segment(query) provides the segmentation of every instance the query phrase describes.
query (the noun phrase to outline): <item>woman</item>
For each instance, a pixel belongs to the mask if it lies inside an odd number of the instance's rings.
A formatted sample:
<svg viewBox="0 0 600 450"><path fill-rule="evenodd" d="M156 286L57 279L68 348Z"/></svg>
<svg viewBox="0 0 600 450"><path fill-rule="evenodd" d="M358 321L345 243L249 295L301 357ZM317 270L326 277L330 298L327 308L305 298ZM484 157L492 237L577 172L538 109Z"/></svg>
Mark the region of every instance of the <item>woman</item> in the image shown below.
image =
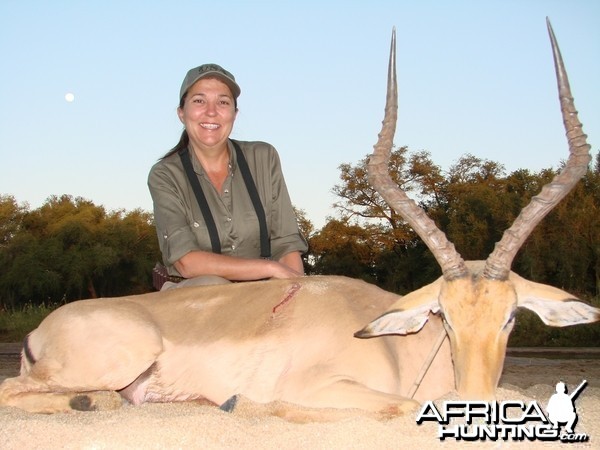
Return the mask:
<svg viewBox="0 0 600 450"><path fill-rule="evenodd" d="M229 139L237 114L237 99L241 91L232 74L215 64L205 64L189 71L182 83L177 113L184 127L180 142L159 161L150 171L148 183L154 204L154 216L161 252L169 275L195 280L184 284L211 284L215 282L244 281L272 278L290 278L304 275L301 254L307 250L306 242L300 233L280 166L279 157L275 149L267 143L234 141Z"/></svg>

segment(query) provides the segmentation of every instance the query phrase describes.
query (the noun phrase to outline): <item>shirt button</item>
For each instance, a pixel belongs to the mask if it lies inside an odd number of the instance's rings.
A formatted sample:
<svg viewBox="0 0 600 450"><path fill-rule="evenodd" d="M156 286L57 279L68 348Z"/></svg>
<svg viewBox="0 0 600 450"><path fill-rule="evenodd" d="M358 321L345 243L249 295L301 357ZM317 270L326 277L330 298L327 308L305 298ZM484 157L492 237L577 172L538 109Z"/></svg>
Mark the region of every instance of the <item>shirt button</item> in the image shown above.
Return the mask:
<svg viewBox="0 0 600 450"><path fill-rule="evenodd" d="M227 217L226 221L227 219L227 222L231 222L232 220L232 218L231 217Z"/></svg>
<svg viewBox="0 0 600 450"><path fill-rule="evenodd" d="M193 225L195 228L198 228L199 226L200 225L196 222L194 222Z"/></svg>
<svg viewBox="0 0 600 450"><path fill-rule="evenodd" d="M231 248L233 250L235 250L236 246L234 245L232 245Z"/></svg>
<svg viewBox="0 0 600 450"><path fill-rule="evenodd" d="M229 192L228 188L227 190L226 188L224 191L225 194L228 194Z"/></svg>

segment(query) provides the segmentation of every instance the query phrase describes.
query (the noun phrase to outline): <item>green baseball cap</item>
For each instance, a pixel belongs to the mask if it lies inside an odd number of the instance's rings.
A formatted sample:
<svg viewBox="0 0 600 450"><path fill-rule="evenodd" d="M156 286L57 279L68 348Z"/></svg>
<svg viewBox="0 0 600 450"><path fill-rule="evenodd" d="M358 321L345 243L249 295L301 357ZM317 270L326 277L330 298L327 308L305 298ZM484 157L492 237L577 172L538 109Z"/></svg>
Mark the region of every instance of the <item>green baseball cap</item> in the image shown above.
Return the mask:
<svg viewBox="0 0 600 450"><path fill-rule="evenodd" d="M234 77L231 73L216 64L205 64L189 70L181 85L180 94L180 101L192 85L202 78L211 77L217 78L227 84L236 100L240 96L241 90Z"/></svg>

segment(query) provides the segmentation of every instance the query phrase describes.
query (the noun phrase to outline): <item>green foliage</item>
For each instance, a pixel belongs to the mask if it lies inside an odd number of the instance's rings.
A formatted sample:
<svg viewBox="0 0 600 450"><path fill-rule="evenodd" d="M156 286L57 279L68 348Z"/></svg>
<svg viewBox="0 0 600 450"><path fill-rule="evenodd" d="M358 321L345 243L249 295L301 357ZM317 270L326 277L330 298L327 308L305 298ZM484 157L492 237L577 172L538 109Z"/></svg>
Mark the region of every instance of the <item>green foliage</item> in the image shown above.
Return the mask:
<svg viewBox="0 0 600 450"><path fill-rule="evenodd" d="M534 174L522 169L506 175L502 165L466 154L443 176L440 168L432 163L427 152L409 153L406 147L392 150L390 169L391 178L416 201L446 234L463 258L469 260L486 259L506 229L511 225L522 209L556 174L558 170L546 169ZM340 166L340 183L333 190L340 200L334 204L340 218L331 218L325 226L309 237L311 273L344 275L365 279L387 290L403 294L415 290L440 276L439 266L421 240L369 185L367 178L367 157L354 166L346 163ZM572 191L541 222L523 245L513 263L513 270L530 280L555 286L584 298L600 298L600 152L594 165ZM511 338L511 345L599 345L600 325L587 325L558 329L545 326L537 317L525 311L519 313L517 325Z"/></svg>
<svg viewBox="0 0 600 450"><path fill-rule="evenodd" d="M372 241L372 233L362 227L351 225L344 221L331 220L319 231L309 238L312 260L311 274L344 275L373 282L374 276L371 265L374 251Z"/></svg>
<svg viewBox="0 0 600 450"><path fill-rule="evenodd" d="M18 308L26 304L39 305L100 296L107 297L146 292L151 290L151 271L155 263L160 259L157 240L151 214L139 210L106 212L104 208L84 199L65 196L51 197L39 209L31 210L26 206L19 207L11 196L0 196L0 305L11 308Z"/></svg>
<svg viewBox="0 0 600 450"><path fill-rule="evenodd" d="M151 269L160 256L151 214L140 210L109 212L87 200L70 196L52 197L40 208L32 210L26 205L19 205L12 196L0 195L0 335L20 336L33 328L49 310L45 305L62 303L82 298L142 293L151 290ZM356 165L340 165L340 183L332 189L339 199L335 205L339 218L330 218L323 228L316 231L300 209L296 211L302 231L308 238L310 249L304 260L307 273L347 275L374 283L387 290L404 294L431 282L440 275L439 266L418 236L368 184L365 158ZM390 167L391 178L418 203L445 233L465 259L485 259L521 210L558 171L547 168L535 174L523 169L506 175L502 165L465 154L445 175L426 152L410 153L405 146L392 151ZM600 157L598 152L593 166L573 190L536 228L520 250L513 264L514 271L531 280L556 286L582 298L595 299L596 306L600 305ZM526 311L519 314L509 345L599 345L600 324L559 329L547 327L534 315ZM20 322L19 331L10 331Z"/></svg>
<svg viewBox="0 0 600 450"><path fill-rule="evenodd" d="M17 309L12 308L7 310L0 310L0 342L21 342L27 334L34 330L47 315L60 305L52 305L48 306L44 304L35 306L30 303L28 303Z"/></svg>

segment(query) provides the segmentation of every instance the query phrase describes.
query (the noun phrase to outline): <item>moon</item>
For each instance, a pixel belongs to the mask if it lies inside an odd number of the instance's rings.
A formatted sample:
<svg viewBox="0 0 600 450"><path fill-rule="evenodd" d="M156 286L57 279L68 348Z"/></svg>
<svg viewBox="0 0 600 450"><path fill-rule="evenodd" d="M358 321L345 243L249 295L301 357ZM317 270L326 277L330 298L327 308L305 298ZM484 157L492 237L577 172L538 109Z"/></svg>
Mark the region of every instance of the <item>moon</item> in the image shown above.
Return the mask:
<svg viewBox="0 0 600 450"><path fill-rule="evenodd" d="M74 94L69 92L65 96L65 100L70 103L74 101L75 97Z"/></svg>

